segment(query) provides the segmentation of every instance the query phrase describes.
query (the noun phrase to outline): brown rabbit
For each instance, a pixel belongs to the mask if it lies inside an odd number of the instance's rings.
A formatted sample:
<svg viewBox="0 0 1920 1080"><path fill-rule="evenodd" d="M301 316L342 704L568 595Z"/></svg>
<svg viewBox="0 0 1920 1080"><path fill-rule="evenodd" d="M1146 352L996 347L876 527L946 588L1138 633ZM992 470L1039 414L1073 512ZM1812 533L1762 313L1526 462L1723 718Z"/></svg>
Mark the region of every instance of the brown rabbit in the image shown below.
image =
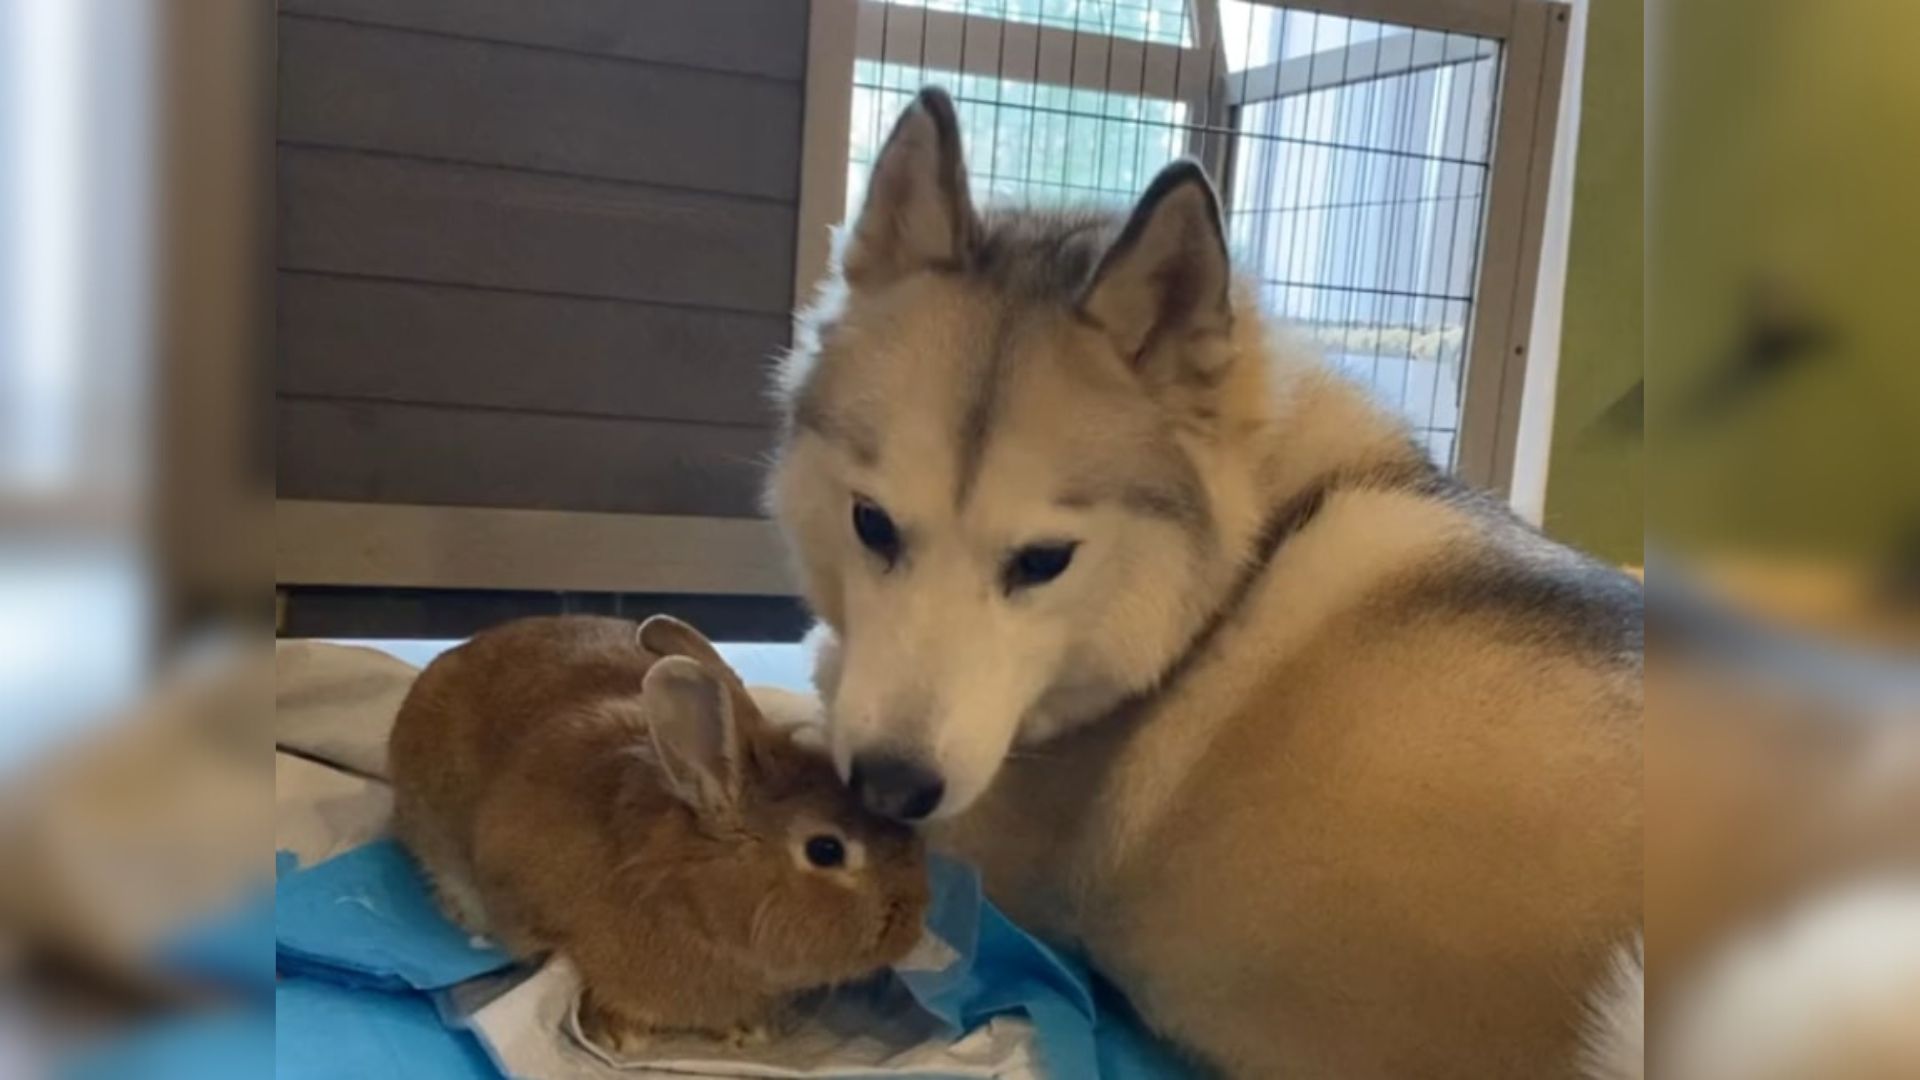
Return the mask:
<svg viewBox="0 0 1920 1080"><path fill-rule="evenodd" d="M687 625L659 616L641 625L605 617L523 619L486 632L437 659L422 673L399 712L390 742L396 834L425 868L451 918L524 957L557 950L574 961L586 986L579 1017L590 1039L627 1050L658 1030L745 1038L773 1019L781 1003L798 992L860 978L901 958L917 940L928 895L923 848L913 832L860 811L825 759L769 726L711 645Z"/></svg>

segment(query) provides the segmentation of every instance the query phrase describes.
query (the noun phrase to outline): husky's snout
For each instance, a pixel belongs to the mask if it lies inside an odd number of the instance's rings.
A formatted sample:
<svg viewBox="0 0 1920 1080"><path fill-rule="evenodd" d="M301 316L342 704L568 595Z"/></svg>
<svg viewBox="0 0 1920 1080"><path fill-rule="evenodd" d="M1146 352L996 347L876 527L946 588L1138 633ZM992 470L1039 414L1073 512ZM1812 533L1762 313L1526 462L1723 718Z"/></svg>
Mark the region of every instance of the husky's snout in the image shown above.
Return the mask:
<svg viewBox="0 0 1920 1080"><path fill-rule="evenodd" d="M859 753L853 758L848 783L864 807L873 813L903 821L920 821L933 814L945 794L946 784L941 775L929 766L910 756L887 752Z"/></svg>

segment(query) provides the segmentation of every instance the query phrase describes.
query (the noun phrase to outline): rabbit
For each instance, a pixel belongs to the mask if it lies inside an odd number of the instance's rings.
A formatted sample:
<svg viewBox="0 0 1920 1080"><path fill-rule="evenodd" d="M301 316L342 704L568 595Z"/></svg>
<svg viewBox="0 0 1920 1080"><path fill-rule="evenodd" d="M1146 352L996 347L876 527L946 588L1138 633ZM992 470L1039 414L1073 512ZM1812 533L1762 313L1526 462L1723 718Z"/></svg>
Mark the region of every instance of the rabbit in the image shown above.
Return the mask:
<svg viewBox="0 0 1920 1080"><path fill-rule="evenodd" d="M924 849L915 832L862 811L824 756L768 724L714 648L688 625L658 615L642 624L608 618L562 616L519 620L487 631L436 659L420 676L399 711L389 743L395 834L426 872L448 917L525 959L557 951L572 960L585 985L578 1012L582 1034L615 1052L632 1052L657 1033L695 1033L747 1043L763 1036L787 1003L805 991L860 979L902 958L918 940L929 894Z"/></svg>

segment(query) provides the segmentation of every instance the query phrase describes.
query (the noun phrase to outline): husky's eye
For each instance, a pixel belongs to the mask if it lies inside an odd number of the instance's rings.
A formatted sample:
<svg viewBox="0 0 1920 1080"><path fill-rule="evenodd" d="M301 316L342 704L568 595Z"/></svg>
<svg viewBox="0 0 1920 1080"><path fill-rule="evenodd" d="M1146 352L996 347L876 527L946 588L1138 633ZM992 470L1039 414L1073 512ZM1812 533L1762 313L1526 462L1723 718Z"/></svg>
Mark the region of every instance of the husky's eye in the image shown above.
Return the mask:
<svg viewBox="0 0 1920 1080"><path fill-rule="evenodd" d="M864 499L855 499L852 514L853 526L857 536L865 547L891 565L898 559L901 548L901 539L896 525L884 510Z"/></svg>
<svg viewBox="0 0 1920 1080"><path fill-rule="evenodd" d="M1007 563L1004 573L1005 588L1009 592L1050 582L1061 575L1071 563L1077 544L1073 543L1035 544L1019 549Z"/></svg>
<svg viewBox="0 0 1920 1080"><path fill-rule="evenodd" d="M842 866L846 859L845 846L839 838L829 834L819 834L811 837L805 842L804 853L809 863L818 868L830 869Z"/></svg>

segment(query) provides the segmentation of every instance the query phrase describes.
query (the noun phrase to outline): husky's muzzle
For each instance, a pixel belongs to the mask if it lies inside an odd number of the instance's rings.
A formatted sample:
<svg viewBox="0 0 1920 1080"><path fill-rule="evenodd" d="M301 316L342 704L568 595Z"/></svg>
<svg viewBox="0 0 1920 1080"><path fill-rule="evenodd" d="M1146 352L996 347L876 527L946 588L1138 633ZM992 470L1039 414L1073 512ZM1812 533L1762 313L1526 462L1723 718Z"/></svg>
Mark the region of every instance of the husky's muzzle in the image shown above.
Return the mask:
<svg viewBox="0 0 1920 1080"><path fill-rule="evenodd" d="M886 752L857 754L853 759L848 783L865 808L874 813L901 821L918 821L926 818L938 808L947 788L943 778L930 767L910 757Z"/></svg>

